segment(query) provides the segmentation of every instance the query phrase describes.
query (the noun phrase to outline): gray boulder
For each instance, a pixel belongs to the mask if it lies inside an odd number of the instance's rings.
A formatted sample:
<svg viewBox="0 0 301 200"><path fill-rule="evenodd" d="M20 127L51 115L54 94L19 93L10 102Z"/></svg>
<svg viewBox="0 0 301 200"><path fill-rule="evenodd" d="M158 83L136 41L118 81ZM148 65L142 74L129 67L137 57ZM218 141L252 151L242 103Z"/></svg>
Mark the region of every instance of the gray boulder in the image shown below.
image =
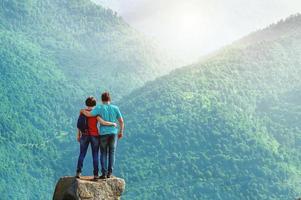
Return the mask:
<svg viewBox="0 0 301 200"><path fill-rule="evenodd" d="M74 177L61 177L56 185L55 191L53 196L53 200L84 200L82 199L89 200L119 200L122 194L125 189L125 182L123 179L115 177L103 180L93 180L93 177L82 177L78 179Z"/></svg>

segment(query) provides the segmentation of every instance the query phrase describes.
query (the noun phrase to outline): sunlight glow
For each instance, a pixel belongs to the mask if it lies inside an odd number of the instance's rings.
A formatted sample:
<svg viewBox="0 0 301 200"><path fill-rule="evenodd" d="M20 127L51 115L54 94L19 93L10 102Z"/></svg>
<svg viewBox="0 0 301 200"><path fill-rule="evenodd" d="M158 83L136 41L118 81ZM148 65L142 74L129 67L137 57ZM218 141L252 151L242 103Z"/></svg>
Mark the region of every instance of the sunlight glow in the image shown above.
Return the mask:
<svg viewBox="0 0 301 200"><path fill-rule="evenodd" d="M208 35L207 31L209 25L207 21L208 19L205 12L200 9L200 7L196 7L188 3L183 2L177 4L168 11L169 15L165 20L164 27L162 31L165 37L169 47L171 47L176 50L181 48L182 56L189 57L192 52L192 48L194 50L202 45L202 39ZM201 55L201 51L197 54Z"/></svg>
<svg viewBox="0 0 301 200"><path fill-rule="evenodd" d="M253 31L255 31L288 16L301 11L301 0L253 0L255 1L229 0L225 1L221 0L92 0L117 10L120 15L133 27L156 40L169 51L177 52L179 56L190 62L197 60L200 56L208 53L234 41Z"/></svg>

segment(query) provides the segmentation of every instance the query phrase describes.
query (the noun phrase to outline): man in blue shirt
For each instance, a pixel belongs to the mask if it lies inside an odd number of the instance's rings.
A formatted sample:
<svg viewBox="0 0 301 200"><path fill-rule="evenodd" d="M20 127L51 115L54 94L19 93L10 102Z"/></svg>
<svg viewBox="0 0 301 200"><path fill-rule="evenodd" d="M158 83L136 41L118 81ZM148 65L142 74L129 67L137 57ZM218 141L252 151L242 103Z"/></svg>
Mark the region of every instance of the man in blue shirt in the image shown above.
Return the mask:
<svg viewBox="0 0 301 200"><path fill-rule="evenodd" d="M114 123L118 121L119 123L119 129L114 126L106 126L100 125L100 147L101 155L100 159L102 168L102 172L101 179L110 178L112 174L115 162L115 155L117 144L118 139L123 137L124 126L124 122L120 111L118 107L110 103L111 101L110 95L108 92L104 92L101 97L102 101L102 105L97 105L91 112L84 110L80 112L88 117L95 116L100 116L103 120Z"/></svg>

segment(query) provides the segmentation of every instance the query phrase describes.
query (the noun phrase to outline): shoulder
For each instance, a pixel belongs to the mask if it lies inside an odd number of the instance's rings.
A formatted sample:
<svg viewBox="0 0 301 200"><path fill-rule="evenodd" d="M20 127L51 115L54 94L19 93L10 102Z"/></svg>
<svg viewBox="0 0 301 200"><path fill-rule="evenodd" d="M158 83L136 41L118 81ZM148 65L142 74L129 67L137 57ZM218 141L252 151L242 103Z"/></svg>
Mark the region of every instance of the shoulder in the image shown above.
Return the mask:
<svg viewBox="0 0 301 200"><path fill-rule="evenodd" d="M96 105L92 110L91 112L95 114L97 112L98 113L101 109L101 105Z"/></svg>
<svg viewBox="0 0 301 200"><path fill-rule="evenodd" d="M122 117L122 115L118 106L114 105L114 111L118 118L121 117Z"/></svg>
<svg viewBox="0 0 301 200"><path fill-rule="evenodd" d="M102 109L103 105L102 107L102 104L97 104L94 109Z"/></svg>
<svg viewBox="0 0 301 200"><path fill-rule="evenodd" d="M111 107L116 110L119 110L119 107L115 105L112 105L111 103Z"/></svg>

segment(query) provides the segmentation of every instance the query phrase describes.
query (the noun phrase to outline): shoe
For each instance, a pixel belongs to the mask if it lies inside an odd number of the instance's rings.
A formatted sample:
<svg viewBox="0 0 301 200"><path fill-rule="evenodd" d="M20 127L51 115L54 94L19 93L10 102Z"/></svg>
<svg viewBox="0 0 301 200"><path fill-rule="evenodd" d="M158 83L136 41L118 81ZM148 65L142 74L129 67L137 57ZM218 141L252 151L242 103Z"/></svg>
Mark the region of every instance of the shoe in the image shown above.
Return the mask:
<svg viewBox="0 0 301 200"><path fill-rule="evenodd" d="M107 174L107 178L111 178L112 174L112 172L110 172Z"/></svg>
<svg viewBox="0 0 301 200"><path fill-rule="evenodd" d="M106 175L104 174L103 174L98 178L101 179L106 179Z"/></svg>
<svg viewBox="0 0 301 200"><path fill-rule="evenodd" d="M99 176L98 175L94 175L94 180L100 179L99 178Z"/></svg>
<svg viewBox="0 0 301 200"><path fill-rule="evenodd" d="M80 172L76 172L76 176L74 177L79 178L80 178L81 174Z"/></svg>

